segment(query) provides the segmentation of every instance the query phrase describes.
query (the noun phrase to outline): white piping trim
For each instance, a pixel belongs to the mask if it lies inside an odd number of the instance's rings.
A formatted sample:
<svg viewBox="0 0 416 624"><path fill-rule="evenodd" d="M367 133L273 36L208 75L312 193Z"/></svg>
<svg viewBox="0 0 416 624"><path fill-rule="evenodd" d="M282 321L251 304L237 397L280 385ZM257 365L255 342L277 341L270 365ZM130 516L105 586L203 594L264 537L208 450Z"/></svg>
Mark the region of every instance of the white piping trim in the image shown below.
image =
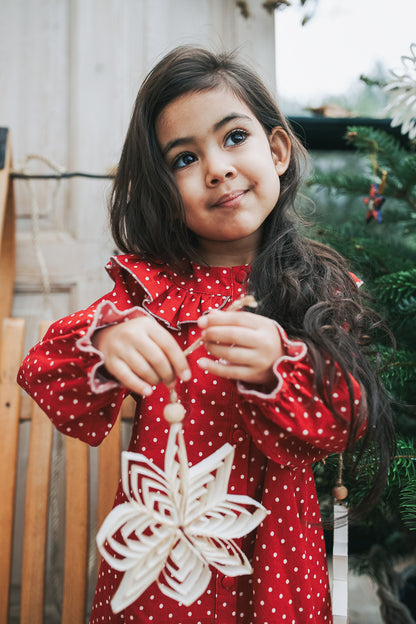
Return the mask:
<svg viewBox="0 0 416 624"><path fill-rule="evenodd" d="M283 378L278 370L279 365L283 362L290 361L294 362L302 360L307 354L307 345L302 341L293 341L288 338L285 331L280 324L273 320L274 324L279 333L282 343L286 347L301 347L301 352L297 355L293 355L284 354L277 359L273 366L273 373L275 374L277 381L276 387L269 393L264 393L254 389L248 389L244 383L239 381L237 383L237 388L240 393L244 395L253 395L263 399L272 400L276 398L284 382Z"/></svg>
<svg viewBox="0 0 416 624"><path fill-rule="evenodd" d="M105 365L103 354L92 343L91 338L94 332L99 329L142 316L148 316L148 312L140 307L135 306L121 312L112 301L104 299L100 302L94 313L94 317L85 334L75 341L76 347L81 351L89 354L93 354L99 357L99 361L93 365L88 375L88 382L92 391L96 394L104 393L109 390L123 387L120 383L114 380L106 379L98 370L101 366ZM119 318L107 323L105 322L106 312L105 308L110 309L112 313ZM98 323L103 320L102 324Z"/></svg>
<svg viewBox="0 0 416 624"><path fill-rule="evenodd" d="M118 256L112 256L110 260L116 262L120 268L129 273L141 287L147 295L142 301L142 305L145 311L154 318L160 321L174 331L180 331L180 327L183 325L196 322L201 315L208 313L208 310L197 317L179 321L176 326L170 324L169 321L162 317L151 311L147 306L155 301L155 300L145 285L131 269L120 261ZM170 288L176 288L184 291L189 295L194 295L196 294L207 297L214 297L223 298L223 296L218 294L195 291L191 292L182 286L177 284L172 279L171 283L163 292L170 290ZM228 295L218 307L212 308L212 310L220 310L229 303L232 298ZM147 262L143 260L138 260L138 262ZM166 275L163 275L168 279L170 278Z"/></svg>

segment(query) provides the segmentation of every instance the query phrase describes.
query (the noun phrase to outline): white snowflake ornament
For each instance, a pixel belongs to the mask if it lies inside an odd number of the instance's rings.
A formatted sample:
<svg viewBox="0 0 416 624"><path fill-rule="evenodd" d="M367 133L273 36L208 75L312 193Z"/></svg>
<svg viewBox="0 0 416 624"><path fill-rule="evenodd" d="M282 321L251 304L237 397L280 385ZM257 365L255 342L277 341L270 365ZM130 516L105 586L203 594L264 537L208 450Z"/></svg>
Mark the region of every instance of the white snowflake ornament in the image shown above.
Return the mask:
<svg viewBox="0 0 416 624"><path fill-rule="evenodd" d="M388 103L386 111L392 118L391 126L401 126L402 134L408 134L410 139L416 139L416 42L411 44L410 49L410 56L401 56L403 70L391 71L394 79L383 88L388 93Z"/></svg>
<svg viewBox="0 0 416 624"><path fill-rule="evenodd" d="M122 485L127 501L115 507L106 518L97 535L97 545L103 557L112 568L123 573L123 578L111 602L113 612L118 613L134 602L155 581L161 592L187 606L191 604L207 589L211 576L211 566L228 576L251 574L251 564L234 540L246 535L259 525L268 512L259 502L247 496L226 494L233 463L234 448L228 443L197 464L189 468L181 421L184 415L183 407L174 401L165 407L164 415L171 423L165 455L164 471L142 454L127 452L122 453ZM255 508L251 513L245 507Z"/></svg>

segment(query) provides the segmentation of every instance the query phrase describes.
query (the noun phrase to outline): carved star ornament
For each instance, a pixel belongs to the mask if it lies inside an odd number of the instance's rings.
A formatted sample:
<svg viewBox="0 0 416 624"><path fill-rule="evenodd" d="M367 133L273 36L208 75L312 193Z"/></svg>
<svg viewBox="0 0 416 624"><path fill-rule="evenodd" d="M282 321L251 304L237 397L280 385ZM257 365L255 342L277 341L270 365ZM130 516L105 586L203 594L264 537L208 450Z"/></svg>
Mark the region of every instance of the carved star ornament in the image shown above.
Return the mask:
<svg viewBox="0 0 416 624"><path fill-rule="evenodd" d="M228 443L197 464L189 468L181 424L173 424L170 428L163 471L143 454L127 452L122 453L122 485L127 501L115 507L106 518L97 535L98 548L104 558L113 569L124 573L121 583L111 602L112 610L117 613L129 606L155 581L162 593L185 605L191 605L206 589L211 577L210 565L228 576L236 576L253 572L249 560L233 540L244 536L258 526L268 513L263 506L248 496L227 494L235 449ZM246 506L255 508L254 512L247 511Z"/></svg>
<svg viewBox="0 0 416 624"><path fill-rule="evenodd" d="M252 568L246 556L234 541L248 534L260 524L268 512L260 503L246 495L232 495L227 493L234 455L234 447L227 443L200 462L189 467L182 426L185 411L182 405L178 403L176 393L171 391L171 402L166 405L163 413L170 426L163 471L142 453L122 452L121 481L127 501L116 506L105 519L97 535L97 545L102 556L113 569L123 573L123 578L111 601L112 612L118 613L134 602L155 581L163 594L187 606L199 598L207 588L212 574L211 566L229 577L252 573ZM199 346L195 343L187 350L187 354Z"/></svg>

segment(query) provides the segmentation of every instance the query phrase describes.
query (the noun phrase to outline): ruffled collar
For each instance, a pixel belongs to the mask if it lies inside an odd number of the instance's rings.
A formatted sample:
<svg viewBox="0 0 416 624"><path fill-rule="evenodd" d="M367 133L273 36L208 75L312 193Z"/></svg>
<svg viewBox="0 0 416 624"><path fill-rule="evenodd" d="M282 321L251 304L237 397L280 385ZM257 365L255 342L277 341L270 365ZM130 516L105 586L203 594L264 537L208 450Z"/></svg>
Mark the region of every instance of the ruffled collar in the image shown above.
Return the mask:
<svg viewBox="0 0 416 624"><path fill-rule="evenodd" d="M141 304L144 309L167 325L174 329L179 329L182 324L194 322L203 314L213 309L222 309L235 297L245 293L251 266L247 265L232 267L209 267L193 264L190 274L186 275L180 274L168 266L145 261L133 254L113 256L105 268L116 284L121 282L132 296L141 294L135 292L135 284L139 284L146 294Z"/></svg>

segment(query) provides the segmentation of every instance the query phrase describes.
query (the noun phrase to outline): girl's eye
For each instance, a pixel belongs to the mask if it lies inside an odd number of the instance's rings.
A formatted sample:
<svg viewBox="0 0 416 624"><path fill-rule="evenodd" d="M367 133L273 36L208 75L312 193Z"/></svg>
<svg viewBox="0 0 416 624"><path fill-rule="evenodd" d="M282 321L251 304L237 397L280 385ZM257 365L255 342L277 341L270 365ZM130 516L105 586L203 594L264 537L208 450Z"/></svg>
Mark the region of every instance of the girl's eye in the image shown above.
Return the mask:
<svg viewBox="0 0 416 624"><path fill-rule="evenodd" d="M236 129L229 133L227 137L226 138L225 145L227 146L231 146L239 144L245 141L248 135L249 134L245 131L240 129Z"/></svg>
<svg viewBox="0 0 416 624"><path fill-rule="evenodd" d="M172 164L172 168L174 169L178 169L183 168L191 164L197 160L196 156L194 154L190 153L182 153L175 158Z"/></svg>

